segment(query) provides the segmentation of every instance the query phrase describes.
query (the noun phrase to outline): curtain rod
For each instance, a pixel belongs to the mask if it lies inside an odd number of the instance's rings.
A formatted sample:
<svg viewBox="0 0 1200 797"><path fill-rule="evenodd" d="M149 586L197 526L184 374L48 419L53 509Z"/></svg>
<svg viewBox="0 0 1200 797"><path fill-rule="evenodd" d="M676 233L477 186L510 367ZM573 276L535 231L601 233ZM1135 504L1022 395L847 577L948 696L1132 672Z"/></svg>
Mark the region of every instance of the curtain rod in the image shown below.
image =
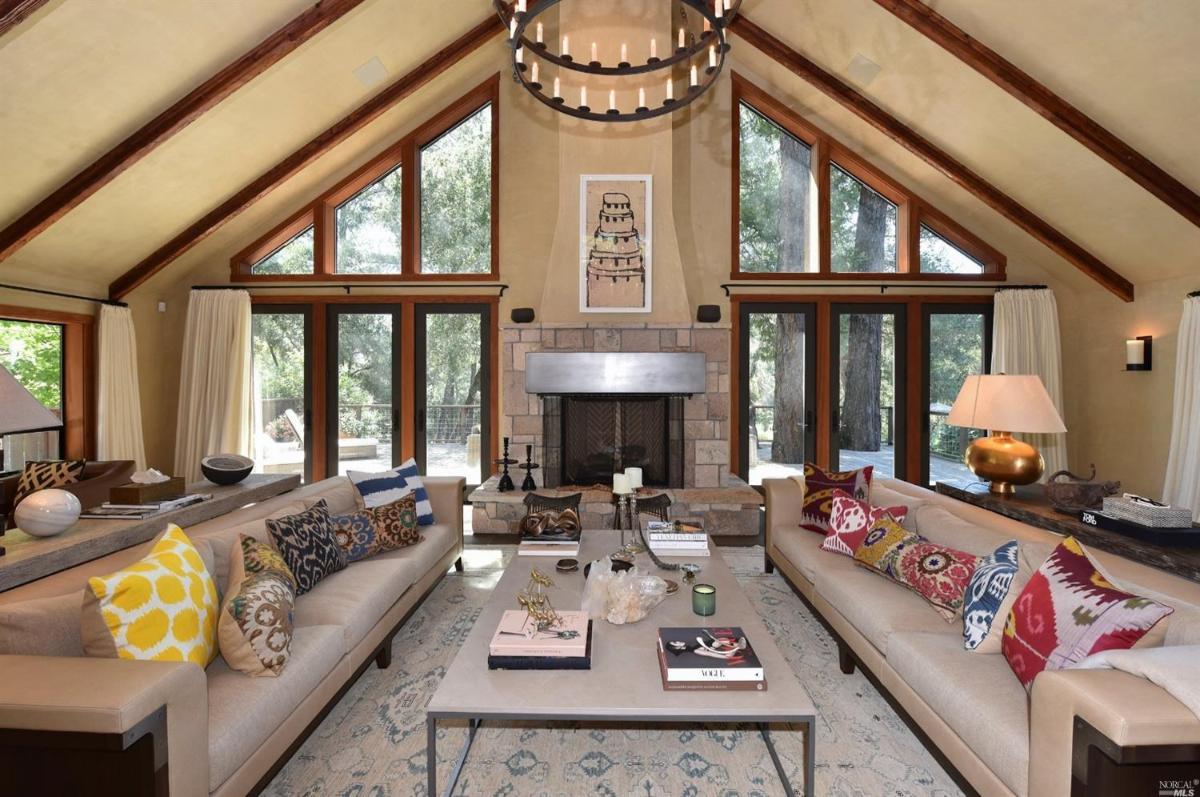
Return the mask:
<svg viewBox="0 0 1200 797"><path fill-rule="evenodd" d="M1010 286L1006 287L999 283L978 283L955 285L911 283L831 282L827 283L807 282L757 282L724 283L720 285L727 297L731 296L731 288L769 288L773 289L784 288L800 289L821 288L878 288L882 295L889 289L954 290L980 290L1025 289L1043 288L1047 286Z"/></svg>
<svg viewBox="0 0 1200 797"><path fill-rule="evenodd" d="M1048 289L1048 286L1043 284L1031 284L1027 285L1021 285L1001 286L996 288L997 291L1008 290L1044 290Z"/></svg>
<svg viewBox="0 0 1200 797"><path fill-rule="evenodd" d="M96 303L106 305L122 307L128 307L127 303L119 300L107 299L88 296L55 291L22 286L10 284L0 284L0 289L7 289L28 292Z"/></svg>
<svg viewBox="0 0 1200 797"><path fill-rule="evenodd" d="M352 289L361 288L435 288L439 289L456 288L462 289L499 288L501 298L510 286L504 283L480 283L454 282L444 283L407 281L409 282L334 283L327 283L314 284L308 283L260 285L249 283L233 283L222 285L193 285L190 290L205 291L234 290L289 290L340 289L345 291L346 295L350 295Z"/></svg>

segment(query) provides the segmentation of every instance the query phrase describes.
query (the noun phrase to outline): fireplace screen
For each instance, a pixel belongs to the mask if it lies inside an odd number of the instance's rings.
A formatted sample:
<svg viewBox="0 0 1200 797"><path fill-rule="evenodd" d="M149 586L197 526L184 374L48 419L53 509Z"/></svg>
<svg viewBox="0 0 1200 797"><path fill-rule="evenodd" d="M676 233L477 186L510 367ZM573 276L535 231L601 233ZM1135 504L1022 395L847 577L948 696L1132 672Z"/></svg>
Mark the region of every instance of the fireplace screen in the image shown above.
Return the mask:
<svg viewBox="0 0 1200 797"><path fill-rule="evenodd" d="M683 398L673 396L544 396L543 400L544 438L546 450L546 486L611 484L612 474L628 467L642 467L645 486L682 487L682 424Z"/></svg>

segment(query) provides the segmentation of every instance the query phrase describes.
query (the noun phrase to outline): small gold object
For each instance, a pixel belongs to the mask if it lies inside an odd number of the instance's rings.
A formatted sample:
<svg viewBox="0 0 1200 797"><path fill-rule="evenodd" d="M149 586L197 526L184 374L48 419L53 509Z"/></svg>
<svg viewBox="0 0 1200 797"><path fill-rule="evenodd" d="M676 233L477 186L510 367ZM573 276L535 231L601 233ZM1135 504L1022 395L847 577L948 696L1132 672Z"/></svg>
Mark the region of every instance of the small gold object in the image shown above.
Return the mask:
<svg viewBox="0 0 1200 797"><path fill-rule="evenodd" d="M517 593L517 600L519 605L526 610L530 620L535 622L539 631L545 631L561 625L563 620L551 604L549 597L545 592L545 588L554 586L553 580L536 568L532 568L529 581L525 588Z"/></svg>
<svg viewBox="0 0 1200 797"><path fill-rule="evenodd" d="M998 495L1013 495L1016 485L1026 485L1036 483L1044 471L1044 459L1035 447L1014 437L1008 432L996 431L992 436L975 440L968 448L963 461L975 475L991 482L989 491Z"/></svg>

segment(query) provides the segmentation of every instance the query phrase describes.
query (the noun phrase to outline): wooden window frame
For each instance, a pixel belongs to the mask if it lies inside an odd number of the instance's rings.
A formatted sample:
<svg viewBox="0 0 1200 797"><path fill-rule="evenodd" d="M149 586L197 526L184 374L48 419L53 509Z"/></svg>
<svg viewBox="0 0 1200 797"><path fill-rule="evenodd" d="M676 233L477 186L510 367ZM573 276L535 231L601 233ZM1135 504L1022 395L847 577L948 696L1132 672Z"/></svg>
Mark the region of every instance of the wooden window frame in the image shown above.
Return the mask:
<svg viewBox="0 0 1200 797"><path fill-rule="evenodd" d="M731 473L742 474L744 466L741 439L743 425L741 400L743 371L741 341L744 328L742 306L747 303L772 307L766 312L788 312L777 308L793 305L815 305L816 332L815 383L814 401L815 421L814 438L815 464L828 469L831 460L833 392L832 375L832 314L834 305L869 305L876 304L905 305L906 336L904 358L907 375L903 389L908 422L904 432L903 449L904 463L896 465L897 472L905 473L904 480L920 484L922 471L922 422L912 422L914 409L922 407L924 388L923 374L926 345L924 318L925 309L943 304L959 308L981 305L992 306L995 299L989 293L958 296L889 293L884 295L830 293L762 293L734 294L731 298L731 383L729 460Z"/></svg>
<svg viewBox="0 0 1200 797"><path fill-rule="evenodd" d="M771 281L905 281L1005 281L1007 263L1004 255L940 211L913 191L889 176L739 73L732 73L732 176L731 279ZM744 272L740 265L740 147L741 115L743 104L811 147L814 176L817 189L817 218L818 270L806 272ZM897 205L897 272L841 272L832 270L830 203L830 185L831 163ZM920 272L919 232L922 223L984 266L981 274L941 274Z"/></svg>
<svg viewBox="0 0 1200 797"><path fill-rule="evenodd" d="M499 198L500 186L499 123L500 119L499 74L489 78L440 111L233 257L230 263L231 281L239 283L376 282L487 282L499 279ZM420 261L420 190L419 177L421 150L486 106L491 106L491 262L489 271L463 274L423 273ZM401 169L401 212L400 271L374 274L347 274L336 271L336 208L397 167ZM313 272L308 274L254 274L252 268L310 225L314 231Z"/></svg>
<svg viewBox="0 0 1200 797"><path fill-rule="evenodd" d="M96 452L96 345L94 316L0 304L0 319L59 325L63 328L63 428L61 434L63 456L68 459L94 459Z"/></svg>
<svg viewBox="0 0 1200 797"><path fill-rule="evenodd" d="M329 358L337 355L328 350L330 306L363 305L395 307L400 310L399 414L400 422L396 437L400 451L398 462L415 456L415 396L410 388L414 384L415 354L415 304L436 304L489 305L491 309L487 352L493 376L488 387L491 430L490 451L484 454L493 460L499 457L500 404L499 399L500 349L500 302L498 296L466 294L457 296L436 294L403 294L366 296L338 295L251 295L252 306L268 305L280 312L308 312L312 326L306 378L310 397L312 440L308 455L312 482L329 477L329 452L326 432L329 423L328 384L327 373Z"/></svg>

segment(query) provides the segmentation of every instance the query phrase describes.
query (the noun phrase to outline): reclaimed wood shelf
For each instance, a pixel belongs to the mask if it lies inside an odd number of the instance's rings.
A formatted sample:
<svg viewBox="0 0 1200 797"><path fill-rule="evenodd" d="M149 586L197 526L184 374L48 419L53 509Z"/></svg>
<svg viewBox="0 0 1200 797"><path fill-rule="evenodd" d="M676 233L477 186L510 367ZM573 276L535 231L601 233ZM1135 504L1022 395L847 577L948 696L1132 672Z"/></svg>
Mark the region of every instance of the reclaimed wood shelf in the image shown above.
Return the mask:
<svg viewBox="0 0 1200 797"><path fill-rule="evenodd" d="M0 592L153 539L171 522L185 528L215 518L252 503L257 503L295 489L300 483L300 476L292 474L254 474L234 486L220 486L204 481L189 485L187 492L211 494L210 500L140 520L116 519L81 519L63 533L52 537L35 537L13 528L0 537L0 543L7 551L0 559Z"/></svg>
<svg viewBox="0 0 1200 797"><path fill-rule="evenodd" d="M1110 530L1088 525L1069 515L1058 512L1044 495L1041 486L1020 487L1013 496L999 496L989 493L986 483L955 481L938 481L935 488L938 493L981 507L1018 521L1065 536L1073 536L1087 546L1123 557L1195 582L1200 583L1200 548L1159 545L1139 540Z"/></svg>

